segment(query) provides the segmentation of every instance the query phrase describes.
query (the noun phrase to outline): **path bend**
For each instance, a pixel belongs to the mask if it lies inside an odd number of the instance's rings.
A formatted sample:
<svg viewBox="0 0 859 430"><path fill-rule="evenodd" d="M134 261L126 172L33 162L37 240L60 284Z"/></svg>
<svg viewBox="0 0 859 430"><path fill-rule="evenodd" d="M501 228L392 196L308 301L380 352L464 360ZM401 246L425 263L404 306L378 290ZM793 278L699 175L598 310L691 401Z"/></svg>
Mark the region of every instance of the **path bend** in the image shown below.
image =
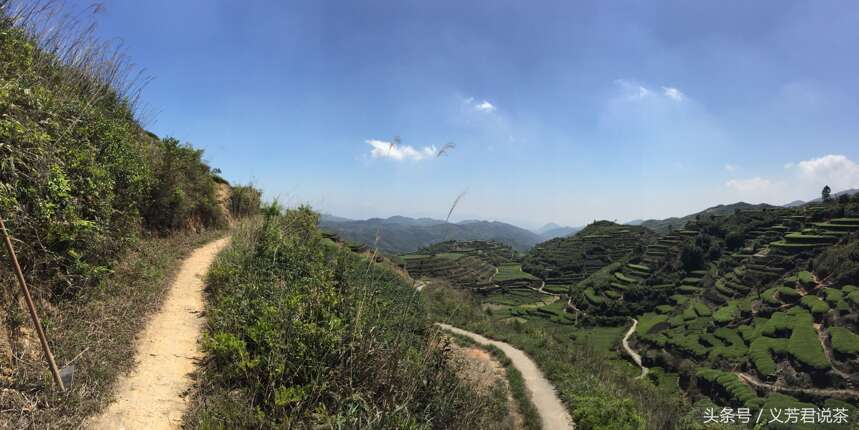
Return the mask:
<svg viewBox="0 0 859 430"><path fill-rule="evenodd" d="M629 346L628 340L635 331L637 327L638 323L637 319L632 319L633 323L629 330L627 332L622 340L622 346L625 352L631 357L635 364L641 368L642 372L643 373L634 379L640 379L645 377L649 370L647 367L643 366L641 356Z"/></svg>
<svg viewBox="0 0 859 430"><path fill-rule="evenodd" d="M492 345L502 350L512 362L514 366L522 375L531 399L541 418L543 430L569 430L575 427L571 417L566 407L557 395L553 386L545 377L535 363L522 351L504 342L492 340L478 334L442 323L436 324L443 329L467 337L482 345Z"/></svg>

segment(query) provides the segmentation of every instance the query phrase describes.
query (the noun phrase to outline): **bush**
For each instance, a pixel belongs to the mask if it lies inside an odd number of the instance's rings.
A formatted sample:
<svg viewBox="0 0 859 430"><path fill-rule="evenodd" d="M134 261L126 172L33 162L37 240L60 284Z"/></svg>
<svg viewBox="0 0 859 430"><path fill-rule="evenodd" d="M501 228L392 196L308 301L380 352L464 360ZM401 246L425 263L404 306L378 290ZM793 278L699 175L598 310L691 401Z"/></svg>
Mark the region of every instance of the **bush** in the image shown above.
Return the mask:
<svg viewBox="0 0 859 430"><path fill-rule="evenodd" d="M628 399L621 399L592 395L575 397L576 406L573 412L573 419L577 428L600 430L645 430L645 420L636 413L632 402Z"/></svg>
<svg viewBox="0 0 859 430"><path fill-rule="evenodd" d="M173 138L164 138L159 143L160 150L151 162L155 178L143 211L144 221L150 230L164 231L224 225L225 217L217 200L214 175L209 167L202 160L203 151L192 147Z"/></svg>
<svg viewBox="0 0 859 430"><path fill-rule="evenodd" d="M831 367L828 361L818 338L817 333L810 321L803 319L795 324L793 331L788 341L788 352L799 362L817 370L824 370Z"/></svg>
<svg viewBox="0 0 859 430"><path fill-rule="evenodd" d="M749 356L759 373L765 376L771 376L775 374L776 370L776 365L772 357L772 353L785 353L787 350L787 340L765 337L759 337L751 343L749 350Z"/></svg>
<svg viewBox="0 0 859 430"><path fill-rule="evenodd" d="M0 212L18 243L19 260L34 284L51 286L57 296L73 294L105 277L113 262L142 234L141 227L157 231L171 230L192 225L202 227L217 226L221 218L214 200L214 181L209 168L202 160L202 153L172 139L158 140L144 130L135 119L132 100L121 90L126 83L116 81L109 71L124 67L121 63L102 61L97 46L90 52L78 52L75 60L92 62L86 70L69 65L38 47L37 36L12 26L5 16L0 19L0 57L4 66L0 69L0 159ZM0 279L9 276L6 268L1 268Z"/></svg>
<svg viewBox="0 0 859 430"><path fill-rule="evenodd" d="M832 348L837 352L844 354L854 354L859 353L859 336L848 329L843 327L830 327L829 330L831 337Z"/></svg>
<svg viewBox="0 0 859 430"><path fill-rule="evenodd" d="M448 362L444 349L422 309L421 299L398 275L380 268L342 248L324 246L317 226L318 216L305 207L288 211L283 216L275 206L266 209L265 219L236 233L229 249L217 259L209 274L209 331L204 344L210 360L201 377L200 406L190 420L198 426L213 422L226 422L228 427L308 427L336 422L346 428L462 428L486 426L485 398L463 387Z"/></svg>
<svg viewBox="0 0 859 430"><path fill-rule="evenodd" d="M235 186L230 190L229 205L230 214L237 218L251 216L259 213L261 202L261 191L250 185L245 186Z"/></svg>

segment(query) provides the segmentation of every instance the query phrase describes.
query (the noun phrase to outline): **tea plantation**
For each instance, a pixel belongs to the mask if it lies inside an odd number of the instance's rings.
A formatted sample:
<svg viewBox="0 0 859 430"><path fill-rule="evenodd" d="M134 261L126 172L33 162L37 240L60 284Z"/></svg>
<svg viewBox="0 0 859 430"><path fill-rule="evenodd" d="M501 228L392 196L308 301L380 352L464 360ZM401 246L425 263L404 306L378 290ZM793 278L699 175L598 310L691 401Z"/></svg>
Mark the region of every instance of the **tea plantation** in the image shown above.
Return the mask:
<svg viewBox="0 0 859 430"><path fill-rule="evenodd" d="M700 216L661 236L641 227L620 225L606 221L595 222L574 236L543 242L523 256L491 259L483 249L492 249L491 244L449 244L427 253L403 256L411 276L442 277L455 287L472 290L497 328L516 323L570 336L570 342L580 347L608 349L610 363L621 359L619 331L599 343L581 334L594 330L628 327L632 318L639 322L629 341L650 371L644 381L689 403L688 407L747 407L754 410L782 407L853 407L859 403L859 273L859 204L854 201L815 203L793 208L737 209L733 214Z"/></svg>

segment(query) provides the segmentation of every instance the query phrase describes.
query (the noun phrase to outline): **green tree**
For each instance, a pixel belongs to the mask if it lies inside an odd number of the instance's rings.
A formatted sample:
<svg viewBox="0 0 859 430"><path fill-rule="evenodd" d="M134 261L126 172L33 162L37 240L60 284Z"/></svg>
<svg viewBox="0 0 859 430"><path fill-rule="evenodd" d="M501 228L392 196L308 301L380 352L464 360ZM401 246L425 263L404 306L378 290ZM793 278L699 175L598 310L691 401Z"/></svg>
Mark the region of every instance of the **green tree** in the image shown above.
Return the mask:
<svg viewBox="0 0 859 430"><path fill-rule="evenodd" d="M839 204L846 204L848 203L850 199L848 194L845 193L838 196L838 200L837 198Z"/></svg>
<svg viewBox="0 0 859 430"><path fill-rule="evenodd" d="M824 202L828 202L832 200L831 192L831 188L827 185L825 185L823 189L821 195L823 203Z"/></svg>

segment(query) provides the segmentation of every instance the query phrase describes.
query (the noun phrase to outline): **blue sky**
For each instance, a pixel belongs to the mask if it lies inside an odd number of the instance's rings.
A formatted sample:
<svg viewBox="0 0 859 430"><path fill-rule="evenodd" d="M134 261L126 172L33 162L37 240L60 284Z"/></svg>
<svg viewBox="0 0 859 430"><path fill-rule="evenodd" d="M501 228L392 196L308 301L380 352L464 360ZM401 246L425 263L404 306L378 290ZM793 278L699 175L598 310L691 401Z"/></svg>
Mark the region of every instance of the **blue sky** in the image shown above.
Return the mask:
<svg viewBox="0 0 859 430"><path fill-rule="evenodd" d="M859 35L859 2L649 2L393 1L354 2L172 1L151 0L144 2L108 1L98 19L100 36L121 41L129 56L155 79L143 93L151 131L180 138L206 150L206 158L232 182L252 182L286 204L308 203L322 211L349 217L404 215L443 218L457 195L466 192L452 218L496 219L533 227L550 221L577 226L598 219L658 218L687 214L715 204L739 201L779 203L815 197L826 182L836 190L859 186L859 58L854 54ZM435 152L450 141L457 146L438 158ZM395 135L402 139L398 146L389 145Z"/></svg>

